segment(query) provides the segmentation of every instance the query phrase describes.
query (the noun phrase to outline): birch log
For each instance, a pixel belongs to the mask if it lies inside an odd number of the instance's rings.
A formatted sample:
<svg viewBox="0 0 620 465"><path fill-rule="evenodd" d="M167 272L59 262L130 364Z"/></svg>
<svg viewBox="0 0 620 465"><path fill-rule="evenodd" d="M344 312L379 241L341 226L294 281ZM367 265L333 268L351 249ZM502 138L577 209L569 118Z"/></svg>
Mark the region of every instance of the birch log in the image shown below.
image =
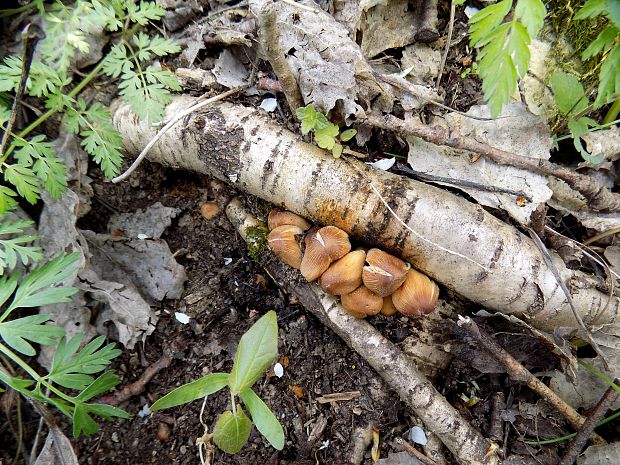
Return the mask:
<svg viewBox="0 0 620 465"><path fill-rule="evenodd" d="M362 242L380 247L402 257L440 283L486 308L505 313L520 315L539 328L549 330L559 326L576 327L576 322L561 288L532 241L513 227L502 222L477 205L439 188L371 168L361 162L337 159L317 147L301 141L299 136L283 128L259 110L229 103L220 103L191 115L169 130L151 150L149 159L165 165L209 175L226 182L238 189L293 211L318 223L338 226ZM572 298L586 323L614 324L619 308L619 299L614 296L604 311L608 298L595 288L595 282L584 274L567 269L559 258L554 255L555 264L572 294ZM135 117L126 105L120 104L113 114L114 125L121 132L127 152L137 154L155 134L155 129ZM192 97L179 96L167 109L168 118L196 102Z"/></svg>

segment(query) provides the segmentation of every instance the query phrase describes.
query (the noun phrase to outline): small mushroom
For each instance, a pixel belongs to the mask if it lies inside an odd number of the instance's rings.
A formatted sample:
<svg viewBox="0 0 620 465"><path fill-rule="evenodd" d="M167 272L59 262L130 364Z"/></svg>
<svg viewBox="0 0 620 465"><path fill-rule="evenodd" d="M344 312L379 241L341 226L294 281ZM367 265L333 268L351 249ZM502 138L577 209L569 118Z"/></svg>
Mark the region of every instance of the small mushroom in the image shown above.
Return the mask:
<svg viewBox="0 0 620 465"><path fill-rule="evenodd" d="M327 293L333 295L341 295L351 293L362 284L362 269L364 265L366 254L364 250L357 250L349 253L342 258L333 263L319 278L319 286Z"/></svg>
<svg viewBox="0 0 620 465"><path fill-rule="evenodd" d="M435 307L438 299L439 291L438 285L425 275L411 268L408 273L405 281L392 295L392 301L397 310L406 316L413 317L430 313Z"/></svg>
<svg viewBox="0 0 620 465"><path fill-rule="evenodd" d="M326 271L331 263L341 258L350 251L351 245L347 234L338 228L333 226L328 226L318 229L312 229L306 234L305 241L305 251L301 263L300 270L305 279L309 282L314 281Z"/></svg>
<svg viewBox="0 0 620 465"><path fill-rule="evenodd" d="M277 227L271 231L268 237L268 244L271 249L278 258L288 265L299 270L302 260L302 254L300 246L297 240L296 236L303 235L303 230L297 226L291 225L283 225Z"/></svg>
<svg viewBox="0 0 620 465"><path fill-rule="evenodd" d="M369 290L369 289L362 285L352 292L341 296L341 303L347 312L358 318L363 318L367 316L379 314L383 305L383 299Z"/></svg>
<svg viewBox="0 0 620 465"><path fill-rule="evenodd" d="M298 227L305 231L309 229L311 225L307 220L300 216L292 212L273 208L269 214L268 219L268 226L271 231L278 227L284 225L293 225Z"/></svg>
<svg viewBox="0 0 620 465"><path fill-rule="evenodd" d="M398 312L392 301L392 296L387 296L383 298L383 305L381 309L381 314L388 317L391 316Z"/></svg>
<svg viewBox="0 0 620 465"><path fill-rule="evenodd" d="M396 257L376 248L368 250L366 258L368 265L363 268L362 278L365 286L373 292L382 297L385 297L391 294L405 281L410 265Z"/></svg>

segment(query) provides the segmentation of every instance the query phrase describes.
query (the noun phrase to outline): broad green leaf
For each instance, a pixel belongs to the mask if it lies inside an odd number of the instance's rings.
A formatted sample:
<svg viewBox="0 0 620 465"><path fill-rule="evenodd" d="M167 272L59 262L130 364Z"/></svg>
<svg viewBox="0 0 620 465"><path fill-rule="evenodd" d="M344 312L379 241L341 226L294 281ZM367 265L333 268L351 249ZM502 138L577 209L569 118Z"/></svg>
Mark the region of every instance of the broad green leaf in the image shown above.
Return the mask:
<svg viewBox="0 0 620 465"><path fill-rule="evenodd" d="M227 411L220 415L214 427L213 438L215 444L223 451L230 454L235 454L245 445L249 437L252 427L252 423L243 411L239 405L235 416L231 411Z"/></svg>
<svg viewBox="0 0 620 465"><path fill-rule="evenodd" d="M617 0L607 0L607 5L606 12L607 16L612 22L616 27L620 27L620 2Z"/></svg>
<svg viewBox="0 0 620 465"><path fill-rule="evenodd" d="M240 393L240 396L248 410L254 423L259 431L268 441L272 446L278 450L282 450L284 446L285 440L283 429L277 418L269 408L251 388L247 388Z"/></svg>
<svg viewBox="0 0 620 465"><path fill-rule="evenodd" d="M337 143L336 142L332 148L332 154L334 158L339 158L342 154L343 150L343 146L341 144Z"/></svg>
<svg viewBox="0 0 620 465"><path fill-rule="evenodd" d="M612 101L620 95L620 42L612 50L602 63L599 74L599 81L598 94L595 103L598 107L599 106Z"/></svg>
<svg viewBox="0 0 620 465"><path fill-rule="evenodd" d="M311 104L301 107L296 110L296 117L300 120L301 124L301 130L303 135L305 135L310 131L315 128L316 122L316 112Z"/></svg>
<svg viewBox="0 0 620 465"><path fill-rule="evenodd" d="M612 26L608 26L600 32L595 40L586 48L582 54L582 59L587 60L596 55L611 48L615 44L616 37L620 35L620 28Z"/></svg>
<svg viewBox="0 0 620 465"><path fill-rule="evenodd" d="M607 5L607 0L588 0L576 14L573 19L580 20L588 18L592 18L600 15L605 12ZM613 0L611 1L617 1Z"/></svg>
<svg viewBox="0 0 620 465"><path fill-rule="evenodd" d="M352 139L357 133L358 132L354 129L347 129L341 133L339 137L341 141L346 142Z"/></svg>
<svg viewBox="0 0 620 465"><path fill-rule="evenodd" d="M56 326L43 324L51 319L51 315L33 315L7 321L0 323L0 337L13 349L23 354L30 356L36 355L36 351L28 341L38 343L44 345L55 345L64 334L64 330Z"/></svg>
<svg viewBox="0 0 620 465"><path fill-rule="evenodd" d="M85 402L94 397L108 391L120 383L120 379L111 371L107 371L101 375L81 392L74 398L79 401Z"/></svg>
<svg viewBox="0 0 620 465"><path fill-rule="evenodd" d="M94 378L90 375L104 370L114 358L121 354L121 350L115 348L115 344L111 343L101 348L105 340L105 336L100 336L92 340L81 350L78 350L83 340L83 335L77 335L69 340L65 338L61 339L56 350L48 379L66 388L81 390L93 382Z"/></svg>
<svg viewBox="0 0 620 465"><path fill-rule="evenodd" d="M19 277L19 275L18 274L11 276L6 276L0 277L0 308L6 302L16 289Z"/></svg>
<svg viewBox="0 0 620 465"><path fill-rule="evenodd" d="M278 337L277 317L275 311L269 311L254 324L241 338L237 350L232 370L229 376L229 387L234 395L245 389L252 386L271 364L277 354Z"/></svg>
<svg viewBox="0 0 620 465"><path fill-rule="evenodd" d="M515 9L515 14L516 16L526 28L530 38L536 37L544 23L544 18L547 12L544 3L540 0L518 0Z"/></svg>
<svg viewBox="0 0 620 465"><path fill-rule="evenodd" d="M584 96L585 92L583 86L578 79L571 75L563 72L557 72L552 75L549 83L553 93L556 104L563 115L574 114L578 114L583 110L589 106L589 100Z"/></svg>
<svg viewBox="0 0 620 465"><path fill-rule="evenodd" d="M332 123L328 123L330 124L320 129L316 129L314 137L319 147L324 149L331 150L334 146L336 142L336 138L339 134L339 130L338 126Z"/></svg>
<svg viewBox="0 0 620 465"><path fill-rule="evenodd" d="M56 303L68 302L70 297L77 292L77 288L65 287L48 287L61 281L76 271L75 265L79 257L79 253L73 253L66 256L60 256L33 270L25 277L19 286L12 302L8 309L10 311L22 307L33 307Z"/></svg>
<svg viewBox="0 0 620 465"><path fill-rule="evenodd" d="M197 380L179 387L175 389L156 401L151 407L151 411L156 411L188 403L201 398L205 397L218 391L228 384L228 373L211 373Z"/></svg>

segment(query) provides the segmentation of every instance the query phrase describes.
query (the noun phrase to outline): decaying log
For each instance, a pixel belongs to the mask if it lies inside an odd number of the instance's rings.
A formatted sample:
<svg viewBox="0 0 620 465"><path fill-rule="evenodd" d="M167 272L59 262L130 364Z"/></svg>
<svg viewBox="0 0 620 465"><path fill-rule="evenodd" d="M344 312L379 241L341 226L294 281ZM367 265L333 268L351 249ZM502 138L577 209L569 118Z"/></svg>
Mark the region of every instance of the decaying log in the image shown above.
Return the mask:
<svg viewBox="0 0 620 465"><path fill-rule="evenodd" d="M380 247L401 257L445 286L489 309L509 314L519 314L541 329L551 330L558 326L575 327L575 319L560 287L531 239L488 213L481 207L453 194L429 185L371 168L360 162L334 158L319 148L301 141L299 136L281 127L259 110L229 103L220 103L189 116L166 133L150 152L149 157L152 161L213 176L241 190L293 211L318 223L336 225L363 242ZM597 324L614 324L619 310L619 300L614 296L604 312L608 297L595 289L595 282L582 273L568 270L559 258L554 255L557 268L572 293L574 302L586 324L596 319ZM113 121L123 138L127 152L138 153L156 133L152 126L137 120L126 105L120 105L114 112ZM190 106L196 99L178 96L167 109L168 118Z"/></svg>
<svg viewBox="0 0 620 465"><path fill-rule="evenodd" d="M372 366L375 370L424 423L428 430L434 432L452 453L460 464L467 465L497 464L497 457L493 454L487 454L489 444L434 387L432 383L420 372L405 354L365 320L355 318L346 312L337 301L335 297L324 293L316 283L307 284L297 271L283 264L267 251L259 257L259 261L274 280L280 285L296 296L300 303L326 326L331 329ZM260 223L248 213L238 199L233 199L226 208L226 215L246 241L252 239L251 228L256 228Z"/></svg>

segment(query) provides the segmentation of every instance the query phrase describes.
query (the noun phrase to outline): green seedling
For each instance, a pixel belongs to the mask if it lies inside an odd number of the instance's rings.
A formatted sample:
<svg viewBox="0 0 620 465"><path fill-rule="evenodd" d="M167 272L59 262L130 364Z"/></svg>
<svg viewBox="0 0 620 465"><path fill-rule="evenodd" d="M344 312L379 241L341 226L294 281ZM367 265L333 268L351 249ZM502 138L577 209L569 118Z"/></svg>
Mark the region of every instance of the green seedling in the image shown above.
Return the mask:
<svg viewBox="0 0 620 465"><path fill-rule="evenodd" d="M0 348L0 382L28 398L53 406L72 419L74 438L83 433L90 435L100 429L92 415L108 419L115 417L130 418L126 412L106 404L89 403L91 399L116 386L121 381L110 371L106 371L95 379L92 375L104 371L111 361L121 353L113 344L104 345L104 336L97 337L80 349L83 339L81 335L68 339L64 336L64 329L50 323L51 315L39 314L10 318L16 310L36 307L44 305L68 302L78 289L56 285L75 272L79 255L75 253L65 256L60 256L33 270L22 278L19 273L0 277ZM38 355L32 343L56 347L51 369L46 375L40 375L22 356L32 357ZM11 268L15 260L10 258L7 265ZM21 259L30 256L21 251Z"/></svg>
<svg viewBox="0 0 620 465"><path fill-rule="evenodd" d="M347 129L341 133L339 127L335 124L329 121L326 115L316 110L310 104L305 107L301 107L296 110L296 117L300 120L302 134L305 135L312 131L314 132L314 138L318 146L324 149L330 150L335 158L340 157L343 151L343 145L339 142L346 142L352 139L358 132L354 129Z"/></svg>
<svg viewBox="0 0 620 465"><path fill-rule="evenodd" d="M254 422L259 431L275 449L281 450L284 446L284 433L281 425L269 408L251 388L271 364L277 355L278 335L277 319L275 311L270 311L262 317L241 337L234 360L233 367L230 373L217 372L209 374L197 380L179 387L158 400L152 405L151 410L156 411L188 403L208 396L226 387L230 389L231 401L231 409L221 414L215 424L212 435L204 434L212 438L216 445L226 453L235 454L246 444ZM249 412L251 420L246 414L238 401L238 396Z"/></svg>

